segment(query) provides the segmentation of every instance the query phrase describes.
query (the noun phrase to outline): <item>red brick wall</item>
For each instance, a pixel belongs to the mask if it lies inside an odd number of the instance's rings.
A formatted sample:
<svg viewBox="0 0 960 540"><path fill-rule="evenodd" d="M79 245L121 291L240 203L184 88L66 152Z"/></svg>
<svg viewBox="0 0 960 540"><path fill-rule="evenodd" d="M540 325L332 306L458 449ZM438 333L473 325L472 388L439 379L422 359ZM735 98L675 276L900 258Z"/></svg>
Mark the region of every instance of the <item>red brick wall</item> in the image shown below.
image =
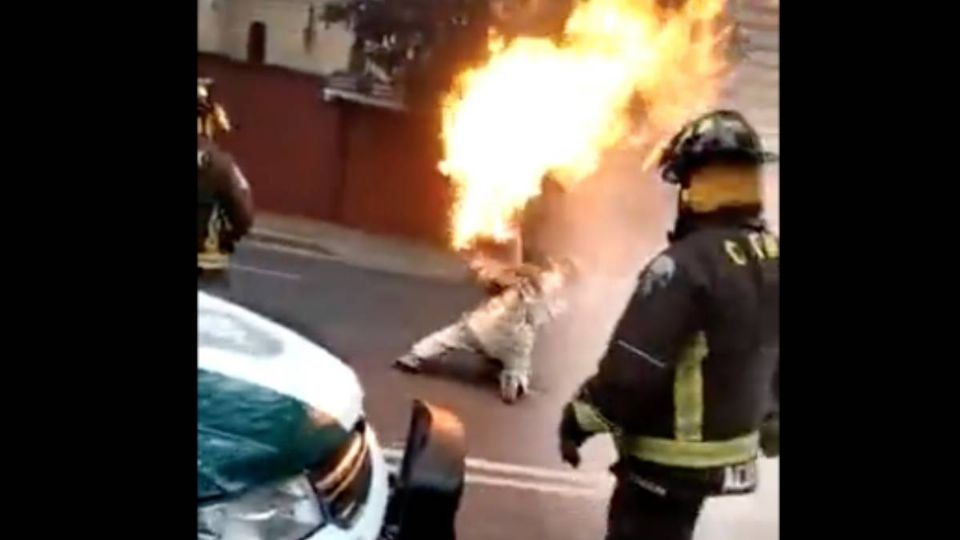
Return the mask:
<svg viewBox="0 0 960 540"><path fill-rule="evenodd" d="M234 155L251 183L258 209L283 214L328 220L335 219L337 192L342 179L338 129L341 115L338 109L322 102L318 97L321 86L318 77L266 66L251 66L212 56L199 55L199 75L215 78L215 95L223 103L236 127L235 131L222 137L221 144Z"/></svg>
<svg viewBox="0 0 960 540"><path fill-rule="evenodd" d="M323 102L321 98L322 78L271 66L254 66L211 55L199 54L199 75L216 79L215 94L224 105L237 129L222 137L221 144L236 157L252 185L257 209L285 215L298 216L335 222L374 233L400 235L444 244L449 195L446 183L436 169L440 150L435 127L421 117L351 104Z"/></svg>
<svg viewBox="0 0 960 540"><path fill-rule="evenodd" d="M440 154L440 147L436 129L428 119L404 113L391 112L354 105L347 105L346 182L344 186L341 216L344 224L377 232L420 238L445 244L449 193L446 181L437 170Z"/></svg>

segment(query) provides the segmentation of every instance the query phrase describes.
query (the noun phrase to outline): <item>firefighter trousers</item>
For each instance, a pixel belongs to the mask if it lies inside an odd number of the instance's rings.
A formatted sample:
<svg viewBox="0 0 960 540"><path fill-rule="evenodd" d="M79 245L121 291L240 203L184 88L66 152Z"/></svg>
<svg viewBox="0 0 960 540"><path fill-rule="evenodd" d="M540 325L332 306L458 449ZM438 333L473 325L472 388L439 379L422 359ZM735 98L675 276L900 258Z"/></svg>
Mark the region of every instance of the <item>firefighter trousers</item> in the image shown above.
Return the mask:
<svg viewBox="0 0 960 540"><path fill-rule="evenodd" d="M618 478L609 508L606 540L691 540L704 500L703 498L681 498L657 494L625 478Z"/></svg>
<svg viewBox="0 0 960 540"><path fill-rule="evenodd" d="M197 272L198 284L198 288L207 292L224 292L230 288L230 277L226 268L218 269L205 269L198 267Z"/></svg>

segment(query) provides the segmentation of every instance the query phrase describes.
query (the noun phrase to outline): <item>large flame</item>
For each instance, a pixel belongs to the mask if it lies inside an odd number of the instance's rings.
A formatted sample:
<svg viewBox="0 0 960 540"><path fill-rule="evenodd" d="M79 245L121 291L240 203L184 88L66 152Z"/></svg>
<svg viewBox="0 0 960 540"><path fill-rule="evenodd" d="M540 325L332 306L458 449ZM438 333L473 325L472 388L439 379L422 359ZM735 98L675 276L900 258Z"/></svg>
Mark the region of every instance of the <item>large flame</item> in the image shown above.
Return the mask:
<svg viewBox="0 0 960 540"><path fill-rule="evenodd" d="M491 58L483 67L462 73L444 103L443 124L444 157L439 169L453 181L456 196L452 214L452 246L461 250L482 237L501 241L513 238L517 214L540 190L541 181L548 172L569 188L595 172L604 151L628 139L654 156L661 143L690 116L715 102L724 65L720 19L726 0L686 0L680 7L661 7L663 0L585 0L570 14L562 39L518 38L506 45L501 37L491 36Z"/></svg>

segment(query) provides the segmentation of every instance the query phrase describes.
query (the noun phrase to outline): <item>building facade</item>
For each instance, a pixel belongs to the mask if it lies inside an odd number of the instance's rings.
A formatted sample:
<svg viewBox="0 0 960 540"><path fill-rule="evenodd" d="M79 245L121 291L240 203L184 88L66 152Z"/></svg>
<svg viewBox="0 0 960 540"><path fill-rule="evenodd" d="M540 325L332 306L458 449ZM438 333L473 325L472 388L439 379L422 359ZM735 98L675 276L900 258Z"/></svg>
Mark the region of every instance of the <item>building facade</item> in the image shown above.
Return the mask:
<svg viewBox="0 0 960 540"><path fill-rule="evenodd" d="M220 55L238 61L249 61L287 68L310 74L325 75L347 68L353 35L344 25L326 25L320 19L326 2L319 0L198 0L198 52ZM258 49L263 58L256 58Z"/></svg>
<svg viewBox="0 0 960 540"><path fill-rule="evenodd" d="M446 245L448 185L437 169L440 153L437 119L339 100L330 101L324 97L329 75L347 68L353 36L343 25L326 25L319 20L325 2L301 0L198 0L198 75L213 78L218 99L225 105L237 129L221 138L222 145L235 156L251 182L259 211L329 221L374 233L409 237L439 245Z"/></svg>
<svg viewBox="0 0 960 540"><path fill-rule="evenodd" d="M321 20L326 0L198 0L198 75L215 78L217 95L224 103L238 129L222 138L224 146L235 155L252 183L260 211L331 221L375 233L412 237L441 245L446 244L450 186L436 168L441 156L438 119L382 107L329 100L333 89L329 75L348 69L354 36L343 24L326 24ZM730 5L747 39L746 53L725 91L722 105L741 109L757 126L770 150L779 151L779 2L775 0L736 0ZM779 228L779 171L775 166L767 186L771 221Z"/></svg>

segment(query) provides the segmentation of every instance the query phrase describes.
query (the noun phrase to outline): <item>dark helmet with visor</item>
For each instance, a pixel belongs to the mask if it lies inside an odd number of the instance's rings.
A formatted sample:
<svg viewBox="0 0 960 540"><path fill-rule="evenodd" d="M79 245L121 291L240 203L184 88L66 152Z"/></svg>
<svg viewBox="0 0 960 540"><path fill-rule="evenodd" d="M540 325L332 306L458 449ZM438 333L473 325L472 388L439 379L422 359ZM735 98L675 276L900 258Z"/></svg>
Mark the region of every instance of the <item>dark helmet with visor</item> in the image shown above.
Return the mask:
<svg viewBox="0 0 960 540"><path fill-rule="evenodd" d="M777 156L764 150L758 133L739 112L728 110L717 110L703 115L690 122L671 139L661 156L659 164L662 178L665 182L687 187L693 173L705 166L715 164L761 164L777 160Z"/></svg>

